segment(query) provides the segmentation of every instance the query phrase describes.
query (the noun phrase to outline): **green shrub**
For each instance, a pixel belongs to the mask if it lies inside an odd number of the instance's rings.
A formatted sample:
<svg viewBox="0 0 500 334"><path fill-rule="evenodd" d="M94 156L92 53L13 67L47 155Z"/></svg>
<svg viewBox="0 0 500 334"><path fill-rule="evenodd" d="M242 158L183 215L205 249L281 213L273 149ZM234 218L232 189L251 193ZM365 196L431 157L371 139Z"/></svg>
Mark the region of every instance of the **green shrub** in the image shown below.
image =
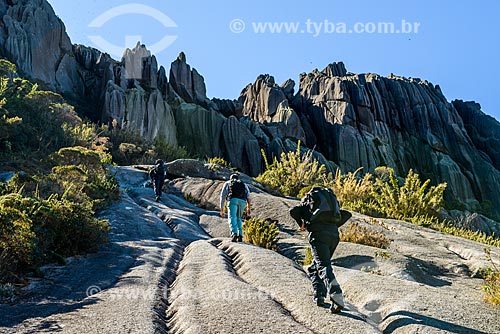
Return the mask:
<svg viewBox="0 0 500 334"><path fill-rule="evenodd" d="M245 241L264 248L271 249L275 249L277 242L278 238L279 230L275 222L269 222L268 220L256 218L251 218L244 221L243 226L243 232Z"/></svg>
<svg viewBox="0 0 500 334"><path fill-rule="evenodd" d="M414 217L437 217L442 206L443 202L443 194L446 188L446 183L442 183L428 188L430 181L429 179L422 183L418 175L411 170L408 173L403 186L400 186L393 170L389 169L386 181L380 177L376 179L375 186L374 199L379 209L386 217L403 220L408 220Z"/></svg>
<svg viewBox="0 0 500 334"><path fill-rule="evenodd" d="M229 169L233 169L232 168L231 164L224 159L225 158L217 157L207 158L207 163L212 164L218 166L224 167Z"/></svg>
<svg viewBox="0 0 500 334"><path fill-rule="evenodd" d="M491 265L481 270L485 283L482 287L484 292L486 293L485 300L493 305L500 306L500 272L498 268L491 258L491 247L486 247L485 251L487 259L491 264Z"/></svg>
<svg viewBox="0 0 500 334"><path fill-rule="evenodd" d="M19 271L30 266L33 262L33 252L36 246L36 237L32 227L32 222L27 214L14 207L10 207L3 202L3 195L0 199L0 282L10 281L16 277Z"/></svg>
<svg viewBox="0 0 500 334"><path fill-rule="evenodd" d="M106 221L94 219L94 212L90 203L77 203L69 201L63 198L59 199L57 195L53 195L42 202L43 205L34 213L33 218L34 223L40 230L40 238L46 244L44 250L53 252L64 257L83 253L96 250L98 246L106 242L109 229L109 225Z"/></svg>
<svg viewBox="0 0 500 334"><path fill-rule="evenodd" d="M486 233L479 231L472 231L467 229L459 228L455 226L448 222L444 221L445 222L439 222L430 226L432 229L448 234L464 238L485 244L497 247L500 247L500 239L493 234L488 236Z"/></svg>
<svg viewBox="0 0 500 334"><path fill-rule="evenodd" d="M301 154L300 145L300 140L295 152L282 153L279 162L275 157L270 165L263 151L262 153L266 166L266 170L255 179L260 183L268 186L279 191L286 196L297 196L300 190L307 186L318 184L324 184L327 177L326 167L313 158L313 150L308 150L306 154Z"/></svg>
<svg viewBox="0 0 500 334"><path fill-rule="evenodd" d="M350 172L345 175L343 175L339 169L337 170L334 178L329 180L325 185L334 191L341 206L346 209L373 216L379 216L380 212L378 211L373 197L374 191L374 184L372 175L368 173L361 178L357 176L358 172L363 168L360 168L354 172Z"/></svg>
<svg viewBox="0 0 500 334"><path fill-rule="evenodd" d="M77 203L52 195L46 200L22 196L16 193L0 196L0 281L8 281L28 270L35 268L45 262L54 260L54 256L59 257L70 256L96 250L98 246L106 242L109 229L109 224L105 221L95 219L91 202Z"/></svg>
<svg viewBox="0 0 500 334"><path fill-rule="evenodd" d="M155 138L152 149L154 153L154 158L160 158L167 162L173 161L179 159L188 159L193 157L186 149L185 147L179 146L174 146L166 142L163 137L160 136Z"/></svg>
<svg viewBox="0 0 500 334"><path fill-rule="evenodd" d="M386 249L389 245L392 240L388 239L383 233L375 231L366 227L361 227L357 222L349 224L346 228L340 230L340 240L344 242L348 242L366 245L379 248Z"/></svg>
<svg viewBox="0 0 500 334"><path fill-rule="evenodd" d="M103 134L109 138L109 143L106 144L111 147L110 152L113 158L113 161L120 165L145 164L149 164L153 161L160 158L167 162L180 159L192 158L192 155L183 147L174 146L166 142L164 138L160 136L156 137L153 141L145 139L137 130L126 128L119 128L118 124L114 121L112 127Z"/></svg>

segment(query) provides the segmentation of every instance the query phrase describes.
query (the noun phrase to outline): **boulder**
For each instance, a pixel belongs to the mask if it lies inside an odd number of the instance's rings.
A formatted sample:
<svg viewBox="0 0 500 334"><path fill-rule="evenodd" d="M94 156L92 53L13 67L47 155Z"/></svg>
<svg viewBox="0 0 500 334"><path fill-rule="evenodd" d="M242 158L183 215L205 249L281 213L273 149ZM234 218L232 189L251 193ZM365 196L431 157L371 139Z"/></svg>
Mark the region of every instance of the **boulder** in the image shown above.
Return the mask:
<svg viewBox="0 0 500 334"><path fill-rule="evenodd" d="M500 223L486 217L480 214L476 213L464 212L454 210L449 213L449 217L448 219L452 222L454 226L474 231L479 231L484 233L489 236L493 235L497 237L500 235Z"/></svg>

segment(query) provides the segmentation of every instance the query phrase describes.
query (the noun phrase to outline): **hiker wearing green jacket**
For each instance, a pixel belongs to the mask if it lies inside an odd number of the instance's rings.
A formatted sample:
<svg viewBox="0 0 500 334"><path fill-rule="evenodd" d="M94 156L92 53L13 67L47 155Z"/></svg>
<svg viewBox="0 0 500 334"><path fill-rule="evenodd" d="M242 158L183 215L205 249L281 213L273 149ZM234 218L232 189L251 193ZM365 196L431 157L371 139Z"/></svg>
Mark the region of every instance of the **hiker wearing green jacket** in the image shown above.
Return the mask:
<svg viewBox="0 0 500 334"><path fill-rule="evenodd" d="M334 275L331 263L331 258L340 240L337 224L341 223L342 217L336 197L331 189L320 187L314 187L301 199L301 203L290 210L290 215L298 224L302 230L308 230L308 240L311 246L313 260L307 271L312 283L314 300L318 306L324 306L324 300L326 296L330 297L331 305L329 310L333 313L339 313L344 307L344 302L341 288Z"/></svg>

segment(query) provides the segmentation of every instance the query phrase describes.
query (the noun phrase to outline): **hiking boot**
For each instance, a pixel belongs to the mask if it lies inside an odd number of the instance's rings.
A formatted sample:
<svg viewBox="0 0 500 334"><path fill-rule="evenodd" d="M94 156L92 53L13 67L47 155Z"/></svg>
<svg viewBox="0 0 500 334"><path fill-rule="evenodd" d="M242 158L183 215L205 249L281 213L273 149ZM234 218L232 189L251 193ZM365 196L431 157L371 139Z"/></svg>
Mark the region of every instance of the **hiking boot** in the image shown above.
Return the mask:
<svg viewBox="0 0 500 334"><path fill-rule="evenodd" d="M158 202L160 201L160 197L158 196L156 196L155 201Z"/></svg>
<svg viewBox="0 0 500 334"><path fill-rule="evenodd" d="M331 301L330 312L333 313L339 313L345 306L342 294L335 294L331 295Z"/></svg>
<svg viewBox="0 0 500 334"><path fill-rule="evenodd" d="M319 297L314 297L314 302L315 302L317 306L324 306L324 297L322 296L317 296Z"/></svg>
<svg viewBox="0 0 500 334"><path fill-rule="evenodd" d="M233 233L231 241L233 242L237 242L238 240L238 235L234 234Z"/></svg>
<svg viewBox="0 0 500 334"><path fill-rule="evenodd" d="M242 242L243 240L243 236L242 235L238 235L237 240L238 242Z"/></svg>

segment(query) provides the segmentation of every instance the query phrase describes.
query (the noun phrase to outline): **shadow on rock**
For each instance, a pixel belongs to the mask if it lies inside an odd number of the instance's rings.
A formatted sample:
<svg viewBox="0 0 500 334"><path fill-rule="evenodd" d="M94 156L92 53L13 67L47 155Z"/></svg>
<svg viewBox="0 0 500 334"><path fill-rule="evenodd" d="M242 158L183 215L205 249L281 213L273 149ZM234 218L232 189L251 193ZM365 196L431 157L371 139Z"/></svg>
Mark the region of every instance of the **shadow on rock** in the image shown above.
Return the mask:
<svg viewBox="0 0 500 334"><path fill-rule="evenodd" d="M362 267L367 267L376 268L377 265L372 256L358 255L350 255L333 259L333 265L338 266L349 269L354 269L361 270Z"/></svg>
<svg viewBox="0 0 500 334"><path fill-rule="evenodd" d="M412 325L419 325L424 326L433 327L437 329L449 332L459 334L487 334L487 333L470 328L434 318L407 311L399 311L388 314L384 319L384 321L392 317L398 316L400 317L389 323L383 331L384 334L393 333L395 330L405 326Z"/></svg>
<svg viewBox="0 0 500 334"><path fill-rule="evenodd" d="M435 287L450 286L452 283L445 280L437 277L446 275L449 272L444 268L436 265L427 261L424 261L410 256L406 256L407 260L406 271L414 278L416 282Z"/></svg>

